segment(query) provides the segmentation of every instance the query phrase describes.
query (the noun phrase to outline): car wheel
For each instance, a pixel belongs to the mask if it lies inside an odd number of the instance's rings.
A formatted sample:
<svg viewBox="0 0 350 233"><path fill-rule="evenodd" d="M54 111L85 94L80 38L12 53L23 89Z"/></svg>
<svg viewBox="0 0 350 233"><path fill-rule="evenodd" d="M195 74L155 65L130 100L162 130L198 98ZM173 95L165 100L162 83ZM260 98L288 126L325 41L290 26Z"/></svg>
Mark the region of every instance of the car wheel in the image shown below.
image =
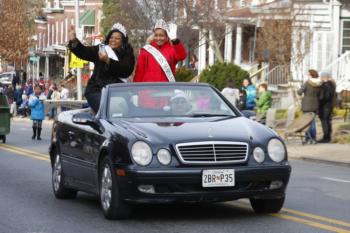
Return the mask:
<svg viewBox="0 0 350 233"><path fill-rule="evenodd" d="M280 211L283 206L285 198L283 197L284 198L268 199L258 199L250 198L250 202L252 207L256 213L276 213Z"/></svg>
<svg viewBox="0 0 350 233"><path fill-rule="evenodd" d="M2 138L3 143L6 143L6 135L3 135Z"/></svg>
<svg viewBox="0 0 350 233"><path fill-rule="evenodd" d="M107 219L124 219L129 217L131 213L131 207L126 203L120 199L118 183L116 174L112 168L112 164L109 158L105 157L102 162L100 168L100 200L101 204L104 214Z"/></svg>
<svg viewBox="0 0 350 233"><path fill-rule="evenodd" d="M54 194L56 198L61 199L68 199L75 198L77 194L77 191L75 190L64 187L64 178L65 180L63 169L61 163L60 155L58 153L55 158L54 164L52 170L52 185Z"/></svg>

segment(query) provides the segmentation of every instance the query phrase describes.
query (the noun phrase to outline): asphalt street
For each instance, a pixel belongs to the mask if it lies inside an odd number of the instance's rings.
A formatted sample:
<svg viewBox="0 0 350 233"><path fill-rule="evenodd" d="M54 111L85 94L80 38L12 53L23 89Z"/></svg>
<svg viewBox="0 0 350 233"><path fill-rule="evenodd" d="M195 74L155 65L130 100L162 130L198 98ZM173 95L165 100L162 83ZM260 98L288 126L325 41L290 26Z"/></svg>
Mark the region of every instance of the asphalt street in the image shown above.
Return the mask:
<svg viewBox="0 0 350 233"><path fill-rule="evenodd" d="M212 204L190 204L154 206L150 205L137 206L130 220L114 221L105 220L96 197L81 192L75 200L56 200L52 192L51 183L51 169L47 153L50 140L50 127L44 125L42 141L31 140L31 126L29 122L14 122L6 144L0 143L0 233L21 232L27 233L100 232L121 232L125 233L158 232L162 233L173 232L202 232L258 232L263 233L282 232L286 233L307 232L315 233L326 232L343 232L350 233L350 168L346 167L295 160L291 161L293 169L286 200L283 210L279 214L263 215L255 214L246 200Z"/></svg>

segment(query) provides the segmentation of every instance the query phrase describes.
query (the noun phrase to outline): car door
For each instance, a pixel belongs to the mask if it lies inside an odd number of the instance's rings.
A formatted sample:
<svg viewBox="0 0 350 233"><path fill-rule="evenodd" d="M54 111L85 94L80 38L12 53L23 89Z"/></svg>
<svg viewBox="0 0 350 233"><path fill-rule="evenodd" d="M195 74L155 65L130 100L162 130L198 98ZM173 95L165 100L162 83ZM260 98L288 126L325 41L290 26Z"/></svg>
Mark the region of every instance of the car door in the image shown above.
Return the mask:
<svg viewBox="0 0 350 233"><path fill-rule="evenodd" d="M98 160L100 152L100 149L103 143L105 138L102 132L96 130L89 126L85 126L84 135L79 135L83 138L82 145L82 150L80 150L79 159L82 163L82 167L84 171L79 175L79 179L84 183L86 183L92 186L97 187L97 181L96 176L98 167Z"/></svg>

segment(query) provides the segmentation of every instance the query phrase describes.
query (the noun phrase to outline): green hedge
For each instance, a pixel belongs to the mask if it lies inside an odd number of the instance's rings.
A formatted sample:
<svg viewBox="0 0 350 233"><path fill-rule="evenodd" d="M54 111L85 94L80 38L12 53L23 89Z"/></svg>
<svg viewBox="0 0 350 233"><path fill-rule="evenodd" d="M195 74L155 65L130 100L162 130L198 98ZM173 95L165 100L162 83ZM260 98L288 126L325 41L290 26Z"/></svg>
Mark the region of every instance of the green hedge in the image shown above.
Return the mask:
<svg viewBox="0 0 350 233"><path fill-rule="evenodd" d="M234 80L237 88L240 88L242 84L243 79L249 77L249 73L238 66L232 63L217 63L213 65L204 70L203 71L200 75L200 82L205 82L210 84L214 86L218 89L221 90L225 87L226 87L227 81L230 79Z"/></svg>
<svg viewBox="0 0 350 233"><path fill-rule="evenodd" d="M177 82L188 82L192 80L195 76L196 75L194 71L188 68L184 67L178 67L176 71L176 76L175 78Z"/></svg>

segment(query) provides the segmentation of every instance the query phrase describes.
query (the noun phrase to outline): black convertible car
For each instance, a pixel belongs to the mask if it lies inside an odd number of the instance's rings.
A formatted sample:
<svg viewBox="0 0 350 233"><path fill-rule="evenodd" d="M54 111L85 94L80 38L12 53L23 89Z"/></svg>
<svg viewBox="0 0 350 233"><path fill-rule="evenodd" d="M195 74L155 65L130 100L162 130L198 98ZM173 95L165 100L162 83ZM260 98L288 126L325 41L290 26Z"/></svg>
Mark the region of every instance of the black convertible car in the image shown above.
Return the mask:
<svg viewBox="0 0 350 233"><path fill-rule="evenodd" d="M52 180L53 192L57 198L74 198L79 190L99 195L105 217L109 219L119 219L129 217L132 205L136 203L205 202L229 201L241 198L249 198L254 211L266 213L277 212L282 208L291 171L284 142L275 132L261 124L246 118L234 107L212 86L204 84L174 83L112 84L103 89L99 112L95 114L89 109L67 111L60 114L53 127L50 153L52 168Z"/></svg>

